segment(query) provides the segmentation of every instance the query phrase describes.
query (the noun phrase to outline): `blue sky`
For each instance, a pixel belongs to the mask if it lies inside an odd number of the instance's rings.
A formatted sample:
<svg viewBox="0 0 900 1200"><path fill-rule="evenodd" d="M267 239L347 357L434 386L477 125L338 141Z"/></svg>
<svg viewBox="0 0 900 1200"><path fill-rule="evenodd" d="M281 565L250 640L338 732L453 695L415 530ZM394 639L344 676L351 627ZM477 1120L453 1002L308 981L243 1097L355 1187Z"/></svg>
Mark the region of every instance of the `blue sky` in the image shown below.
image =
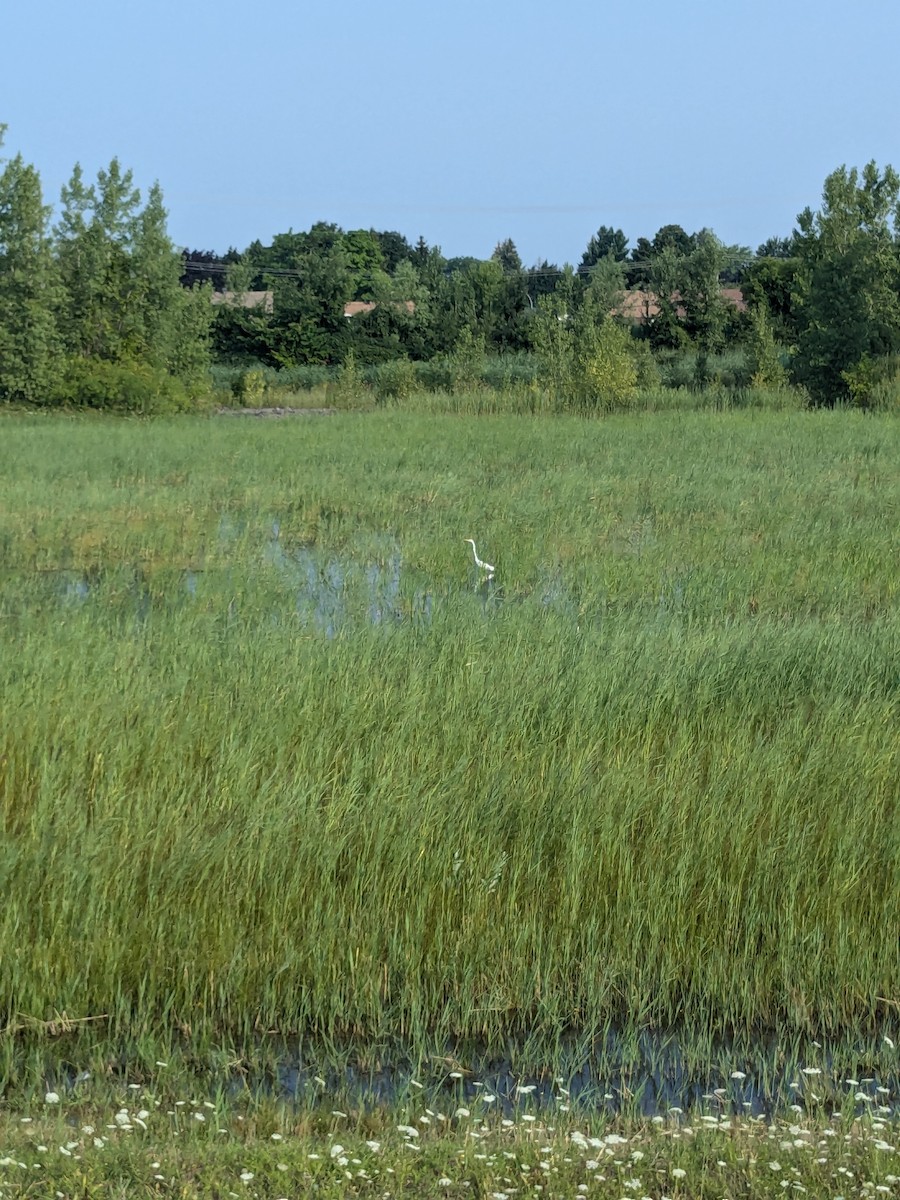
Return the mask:
<svg viewBox="0 0 900 1200"><path fill-rule="evenodd" d="M116 154L142 187L159 178L169 211L169 231L177 244L220 251L323 219L351 228L397 229L413 241L421 234L449 255L489 256L498 240L513 237L524 260L576 261L600 224L621 227L632 242L673 221L692 231L708 225L726 241L755 246L770 235L787 235L804 205L817 206L825 176L838 165L899 164L900 4L895 0L696 0L605 3L601 0L458 0L446 5L407 0L310 4L303 0L160 0L135 6L109 0L33 0L4 13L0 73L0 121L8 124L5 153L20 152L40 170L48 202L54 202L77 160L91 177Z"/></svg>

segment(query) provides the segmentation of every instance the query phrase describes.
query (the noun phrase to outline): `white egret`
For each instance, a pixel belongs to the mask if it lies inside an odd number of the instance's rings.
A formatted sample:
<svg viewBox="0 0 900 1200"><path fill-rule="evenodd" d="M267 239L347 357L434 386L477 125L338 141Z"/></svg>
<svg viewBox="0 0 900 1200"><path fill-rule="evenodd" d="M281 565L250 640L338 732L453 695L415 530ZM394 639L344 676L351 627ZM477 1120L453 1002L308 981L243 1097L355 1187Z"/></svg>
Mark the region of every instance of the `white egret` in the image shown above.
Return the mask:
<svg viewBox="0 0 900 1200"><path fill-rule="evenodd" d="M472 546L473 555L476 567L487 573L486 574L488 579L492 578L495 571L495 567L489 563L479 559L475 543L473 539L469 538L464 540Z"/></svg>

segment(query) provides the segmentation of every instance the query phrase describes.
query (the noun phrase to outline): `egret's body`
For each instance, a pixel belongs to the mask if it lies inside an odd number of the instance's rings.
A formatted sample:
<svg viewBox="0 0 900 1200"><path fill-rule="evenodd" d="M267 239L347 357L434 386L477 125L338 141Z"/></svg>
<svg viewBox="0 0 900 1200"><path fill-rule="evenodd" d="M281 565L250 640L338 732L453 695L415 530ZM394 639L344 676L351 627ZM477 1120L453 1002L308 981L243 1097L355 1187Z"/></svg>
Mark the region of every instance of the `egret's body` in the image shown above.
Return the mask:
<svg viewBox="0 0 900 1200"><path fill-rule="evenodd" d="M473 539L469 538L464 540L472 546L473 555L476 567L485 572L488 578L492 577L495 571L495 567L487 562L483 561L478 557L475 543Z"/></svg>

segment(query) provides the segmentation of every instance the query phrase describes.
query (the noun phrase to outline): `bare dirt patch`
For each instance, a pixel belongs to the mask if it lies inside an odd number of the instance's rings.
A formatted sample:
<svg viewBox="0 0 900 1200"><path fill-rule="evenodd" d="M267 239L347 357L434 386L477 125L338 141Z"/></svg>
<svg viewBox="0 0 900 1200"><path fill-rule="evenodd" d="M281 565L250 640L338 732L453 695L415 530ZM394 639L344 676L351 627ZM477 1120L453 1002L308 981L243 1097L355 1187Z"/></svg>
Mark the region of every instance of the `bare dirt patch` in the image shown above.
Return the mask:
<svg viewBox="0 0 900 1200"><path fill-rule="evenodd" d="M216 411L217 415L264 417L288 417L323 416L335 414L338 410L330 407L321 407L301 408L277 406L273 407L245 407L239 408L219 407Z"/></svg>

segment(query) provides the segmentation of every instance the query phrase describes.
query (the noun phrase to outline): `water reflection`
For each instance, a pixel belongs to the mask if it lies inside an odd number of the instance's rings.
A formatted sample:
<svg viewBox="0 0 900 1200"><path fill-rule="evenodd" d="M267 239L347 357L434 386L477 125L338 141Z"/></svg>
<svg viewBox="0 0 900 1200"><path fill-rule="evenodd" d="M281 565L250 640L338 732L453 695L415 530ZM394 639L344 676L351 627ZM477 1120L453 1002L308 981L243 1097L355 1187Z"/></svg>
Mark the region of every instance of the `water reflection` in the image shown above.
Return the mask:
<svg viewBox="0 0 900 1200"><path fill-rule="evenodd" d="M511 1060L478 1058L462 1068L455 1055L449 1055L438 1070L418 1066L380 1063L367 1068L348 1063L339 1069L315 1063L285 1045L272 1087L280 1093L294 1098L315 1095L317 1090L351 1096L364 1105L383 1106L424 1091L434 1101L485 1107L512 1117L519 1111L575 1107L648 1118L702 1111L721 1118L736 1115L769 1118L782 1109L811 1113L843 1108L892 1120L900 1115L900 1074L871 1071L858 1059L855 1066L838 1072L832 1054L810 1047L805 1054L785 1054L775 1042L761 1042L739 1053L734 1047L718 1046L705 1065L698 1065L676 1040L650 1032L626 1041L613 1033L588 1056L565 1061L543 1071L516 1071ZM854 1062L843 1050L842 1063Z"/></svg>
<svg viewBox="0 0 900 1200"><path fill-rule="evenodd" d="M269 606L273 622L285 620L284 597L301 625L332 639L344 630L365 626L386 628L402 625L430 625L440 606L457 606L469 596L487 613L530 599L578 619L578 607L559 570L541 577L533 593L508 595L498 577L471 570L467 586L448 579L439 588L417 582L415 571L405 564L399 543L392 535L373 536L362 549L346 554L324 552L314 545L289 541L278 518L272 519L263 538L255 542L253 527L247 523L224 513L217 523L213 553L182 569L123 565L107 569L51 569L18 583L15 605L25 611L49 600L74 609L102 600L104 607L145 622L154 610L227 600L229 619ZM257 564L249 581L232 563Z"/></svg>

